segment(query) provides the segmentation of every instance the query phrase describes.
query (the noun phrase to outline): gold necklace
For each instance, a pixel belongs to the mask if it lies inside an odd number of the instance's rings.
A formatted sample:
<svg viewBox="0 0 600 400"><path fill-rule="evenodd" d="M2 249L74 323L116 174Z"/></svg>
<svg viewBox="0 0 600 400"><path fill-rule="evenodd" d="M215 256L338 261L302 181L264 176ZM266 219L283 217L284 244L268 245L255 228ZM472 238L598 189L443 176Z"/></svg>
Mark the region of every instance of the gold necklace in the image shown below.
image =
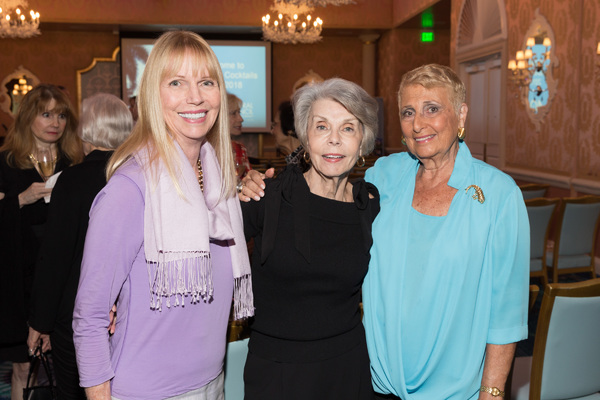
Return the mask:
<svg viewBox="0 0 600 400"><path fill-rule="evenodd" d="M203 193L204 188L203 179L203 175L202 164L200 158L197 161L198 178L198 182Z"/></svg>

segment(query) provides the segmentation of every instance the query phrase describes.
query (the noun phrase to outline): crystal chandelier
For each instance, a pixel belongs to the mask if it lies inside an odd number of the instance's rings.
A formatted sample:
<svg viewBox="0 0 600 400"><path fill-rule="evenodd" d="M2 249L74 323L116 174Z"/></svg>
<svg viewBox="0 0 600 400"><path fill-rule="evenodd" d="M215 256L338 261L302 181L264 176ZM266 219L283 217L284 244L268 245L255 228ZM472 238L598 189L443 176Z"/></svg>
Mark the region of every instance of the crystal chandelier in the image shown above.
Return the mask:
<svg viewBox="0 0 600 400"><path fill-rule="evenodd" d="M279 43L293 43L291 44L304 43L306 44L321 41L322 21L319 17L314 18L310 13L315 9L313 7L305 4L293 4L302 2L291 0L275 0L274 5L269 8L276 15L273 18L268 14L262 17L263 39Z"/></svg>
<svg viewBox="0 0 600 400"><path fill-rule="evenodd" d="M39 13L29 9L28 0L0 0L0 38L27 38L40 35L39 26Z"/></svg>

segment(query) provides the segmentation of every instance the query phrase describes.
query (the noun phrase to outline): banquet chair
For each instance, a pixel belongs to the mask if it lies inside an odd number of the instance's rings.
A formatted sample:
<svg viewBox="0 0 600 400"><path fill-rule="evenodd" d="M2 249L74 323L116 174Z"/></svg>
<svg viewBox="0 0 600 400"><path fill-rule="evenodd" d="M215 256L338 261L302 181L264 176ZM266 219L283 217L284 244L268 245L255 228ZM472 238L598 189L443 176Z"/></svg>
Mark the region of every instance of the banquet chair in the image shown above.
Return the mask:
<svg viewBox="0 0 600 400"><path fill-rule="evenodd" d="M552 220L552 216L560 199L556 198L552 199L544 198L527 199L525 202L529 219L530 229L530 277L541 277L544 286L548 284L548 279L546 257L546 252L550 227L550 223Z"/></svg>
<svg viewBox="0 0 600 400"><path fill-rule="evenodd" d="M224 368L224 388L225 400L242 400L244 397L244 386L243 373L248 351L249 331L247 324L236 324L236 322L232 322L229 327L228 332L228 340Z"/></svg>
<svg viewBox="0 0 600 400"><path fill-rule="evenodd" d="M553 277L553 282L558 282L558 275L579 272L589 272L592 278L595 278L595 246L600 218L600 197L592 195L575 198L562 198L559 206L556 221L554 247L553 252L548 252L546 258L547 266Z"/></svg>
<svg viewBox="0 0 600 400"><path fill-rule="evenodd" d="M524 184L519 186L522 192L524 200L527 200L535 198L544 197L546 193L549 186L548 184L536 184L530 183L532 184Z"/></svg>
<svg viewBox="0 0 600 400"><path fill-rule="evenodd" d="M552 283L545 287L537 328L533 353L529 396L529 400L570 399L584 400L600 399L600 342L598 335L600 331L600 278L574 283Z"/></svg>

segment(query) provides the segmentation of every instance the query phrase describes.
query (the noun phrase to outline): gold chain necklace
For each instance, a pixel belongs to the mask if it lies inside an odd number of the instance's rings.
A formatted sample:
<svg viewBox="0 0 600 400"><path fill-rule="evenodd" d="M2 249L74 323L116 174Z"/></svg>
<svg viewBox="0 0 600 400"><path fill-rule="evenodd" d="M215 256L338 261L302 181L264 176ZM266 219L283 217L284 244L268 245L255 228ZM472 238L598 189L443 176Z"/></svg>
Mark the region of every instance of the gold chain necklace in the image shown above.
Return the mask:
<svg viewBox="0 0 600 400"><path fill-rule="evenodd" d="M203 179L203 175L202 164L200 159L198 159L197 162L198 178L198 182L203 193L204 188Z"/></svg>

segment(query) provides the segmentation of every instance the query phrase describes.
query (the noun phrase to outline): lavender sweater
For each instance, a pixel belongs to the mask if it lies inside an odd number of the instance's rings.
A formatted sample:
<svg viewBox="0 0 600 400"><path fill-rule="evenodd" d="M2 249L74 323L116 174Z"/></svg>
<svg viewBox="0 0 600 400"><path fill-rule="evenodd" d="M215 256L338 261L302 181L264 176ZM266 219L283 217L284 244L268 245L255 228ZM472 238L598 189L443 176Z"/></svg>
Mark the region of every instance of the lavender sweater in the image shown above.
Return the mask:
<svg viewBox="0 0 600 400"><path fill-rule="evenodd" d="M228 246L210 242L215 297L208 303L200 302L192 305L186 297L185 304L168 308L164 305L161 311L151 309L148 273L144 253L143 232L145 183L142 171L134 160L130 160L118 170L94 201L91 211L74 314L73 328L81 386L90 387L111 380L112 395L123 400L141 399L146 400L161 399L181 394L202 387L218 376L222 369L226 342L226 330L233 292L233 277ZM110 338L108 334L109 310L117 300L117 318L116 333Z"/></svg>

